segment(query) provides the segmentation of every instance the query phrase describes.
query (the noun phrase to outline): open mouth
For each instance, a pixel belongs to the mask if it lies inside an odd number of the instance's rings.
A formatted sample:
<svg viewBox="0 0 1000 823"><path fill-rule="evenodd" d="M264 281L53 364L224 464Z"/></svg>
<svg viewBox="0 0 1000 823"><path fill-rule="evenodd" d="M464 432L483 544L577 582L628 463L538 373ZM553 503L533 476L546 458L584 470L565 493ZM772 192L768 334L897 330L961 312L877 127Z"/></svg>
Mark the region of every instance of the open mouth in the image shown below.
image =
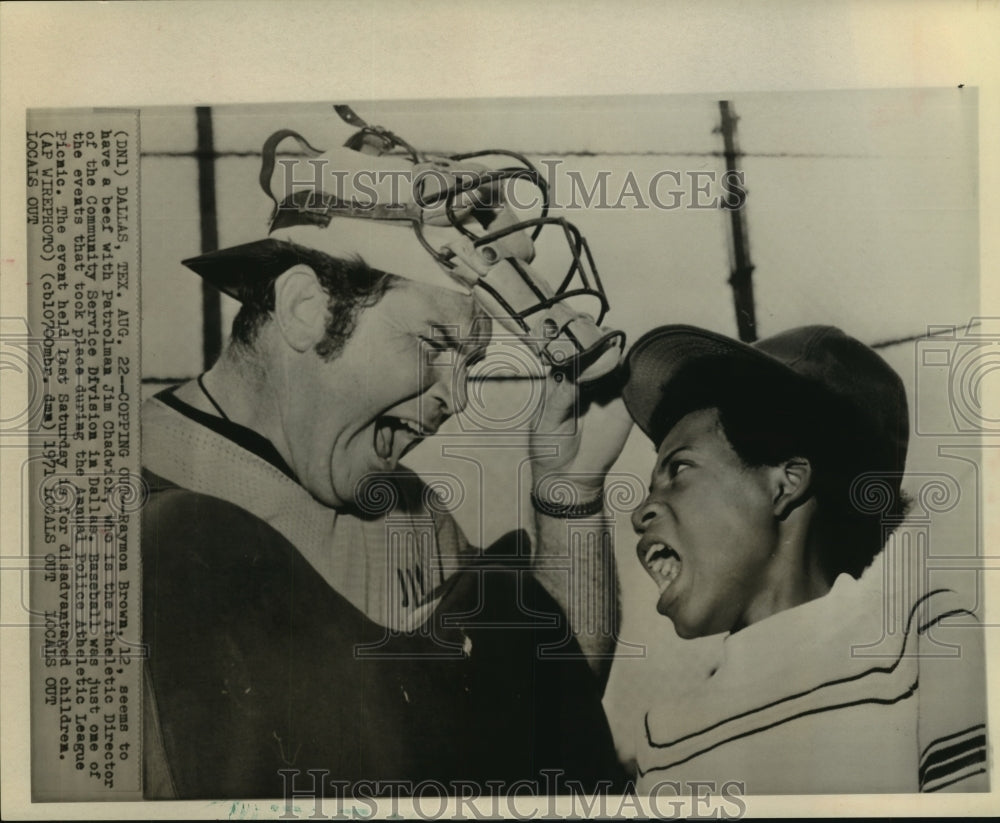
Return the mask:
<svg viewBox="0 0 1000 823"><path fill-rule="evenodd" d="M416 419L383 415L376 419L374 429L374 450L379 458L394 465L424 439L435 433L437 429L425 426Z"/></svg>
<svg viewBox="0 0 1000 823"><path fill-rule="evenodd" d="M656 583L661 593L665 591L677 578L680 573L682 564L680 556L668 544L661 542L653 542L644 547L639 547L644 567Z"/></svg>

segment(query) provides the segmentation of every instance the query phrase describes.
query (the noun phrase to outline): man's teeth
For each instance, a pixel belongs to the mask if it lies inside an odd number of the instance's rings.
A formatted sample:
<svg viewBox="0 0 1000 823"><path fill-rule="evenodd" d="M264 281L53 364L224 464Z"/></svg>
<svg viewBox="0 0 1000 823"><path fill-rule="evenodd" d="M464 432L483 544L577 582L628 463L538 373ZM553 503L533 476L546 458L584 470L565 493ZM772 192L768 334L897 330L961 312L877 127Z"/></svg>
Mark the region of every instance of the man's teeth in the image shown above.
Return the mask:
<svg viewBox="0 0 1000 823"><path fill-rule="evenodd" d="M416 436L421 437L425 437L428 433L419 422L411 419L399 418L401 424Z"/></svg>
<svg viewBox="0 0 1000 823"><path fill-rule="evenodd" d="M434 430L426 428L417 420L409 418L387 417L379 418L375 426L374 443L375 451L379 458L386 460L393 458L394 453L397 460L401 458L421 440L433 434ZM397 435L401 432L406 432L411 438L400 437L397 441Z"/></svg>

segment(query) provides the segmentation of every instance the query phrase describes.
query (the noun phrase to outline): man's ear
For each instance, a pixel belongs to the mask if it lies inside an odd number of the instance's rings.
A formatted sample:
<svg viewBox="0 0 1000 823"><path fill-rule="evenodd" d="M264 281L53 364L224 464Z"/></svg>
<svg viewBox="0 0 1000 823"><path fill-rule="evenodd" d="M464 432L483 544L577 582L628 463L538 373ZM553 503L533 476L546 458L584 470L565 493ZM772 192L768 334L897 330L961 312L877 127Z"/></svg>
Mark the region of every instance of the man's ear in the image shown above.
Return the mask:
<svg viewBox="0 0 1000 823"><path fill-rule="evenodd" d="M799 457L791 457L774 468L774 486L773 507L776 518L783 520L796 508L811 497L812 489L812 467L810 462L807 458Z"/></svg>
<svg viewBox="0 0 1000 823"><path fill-rule="evenodd" d="M299 264L285 271L275 280L275 318L279 329L286 342L296 351L303 352L313 347L322 340L327 322L328 310L328 298L313 269L307 265Z"/></svg>

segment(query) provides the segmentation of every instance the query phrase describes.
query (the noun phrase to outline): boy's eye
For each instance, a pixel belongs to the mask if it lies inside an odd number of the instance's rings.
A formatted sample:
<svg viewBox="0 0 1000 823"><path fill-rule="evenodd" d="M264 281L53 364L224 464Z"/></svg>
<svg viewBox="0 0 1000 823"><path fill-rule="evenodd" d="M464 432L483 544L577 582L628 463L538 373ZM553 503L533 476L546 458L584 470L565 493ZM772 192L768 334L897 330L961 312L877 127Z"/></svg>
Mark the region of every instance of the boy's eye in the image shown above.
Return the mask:
<svg viewBox="0 0 1000 823"><path fill-rule="evenodd" d="M673 478L686 469L690 467L689 463L685 461L672 461L668 468L668 477Z"/></svg>

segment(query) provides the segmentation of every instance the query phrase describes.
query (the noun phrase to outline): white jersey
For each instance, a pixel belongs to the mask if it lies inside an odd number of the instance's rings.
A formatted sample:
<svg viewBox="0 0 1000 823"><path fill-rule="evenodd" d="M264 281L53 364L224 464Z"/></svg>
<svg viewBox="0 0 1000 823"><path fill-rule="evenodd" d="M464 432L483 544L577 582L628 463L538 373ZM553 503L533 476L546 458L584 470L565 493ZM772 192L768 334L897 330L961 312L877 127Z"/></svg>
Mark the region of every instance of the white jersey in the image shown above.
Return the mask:
<svg viewBox="0 0 1000 823"><path fill-rule="evenodd" d="M892 606L880 589L841 575L827 595L757 622L726 638L719 667L688 694L668 695L642 715L637 748L640 793L663 781L738 781L747 794L892 793L987 790L983 629L952 592L940 588L898 608L900 620L888 620Z"/></svg>

